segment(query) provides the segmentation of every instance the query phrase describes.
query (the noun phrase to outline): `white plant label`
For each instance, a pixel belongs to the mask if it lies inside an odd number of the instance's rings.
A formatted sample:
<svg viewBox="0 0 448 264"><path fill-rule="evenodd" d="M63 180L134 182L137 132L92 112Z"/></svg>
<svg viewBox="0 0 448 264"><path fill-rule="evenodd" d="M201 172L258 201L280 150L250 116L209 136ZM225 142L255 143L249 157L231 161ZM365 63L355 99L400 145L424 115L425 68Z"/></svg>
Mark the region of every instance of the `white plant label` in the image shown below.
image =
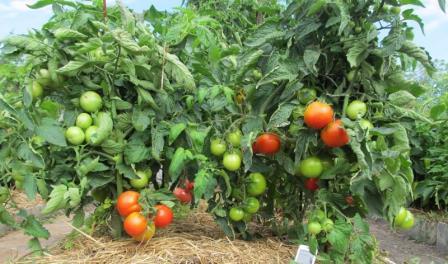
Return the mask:
<svg viewBox="0 0 448 264"><path fill-rule="evenodd" d="M314 264L316 259L315 255L311 253L309 247L305 245L300 245L297 252L295 259L294 259L297 264Z"/></svg>

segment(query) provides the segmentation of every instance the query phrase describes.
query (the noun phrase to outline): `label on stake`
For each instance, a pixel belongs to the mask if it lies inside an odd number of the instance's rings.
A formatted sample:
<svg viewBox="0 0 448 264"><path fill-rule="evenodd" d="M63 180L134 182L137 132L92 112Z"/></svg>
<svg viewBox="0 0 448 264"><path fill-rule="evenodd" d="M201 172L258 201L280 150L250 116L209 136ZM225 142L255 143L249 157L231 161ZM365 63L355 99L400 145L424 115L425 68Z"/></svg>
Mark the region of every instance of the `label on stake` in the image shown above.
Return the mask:
<svg viewBox="0 0 448 264"><path fill-rule="evenodd" d="M297 264L314 264L316 259L315 255L311 253L309 247L305 245L300 245L297 252L296 256L294 260Z"/></svg>

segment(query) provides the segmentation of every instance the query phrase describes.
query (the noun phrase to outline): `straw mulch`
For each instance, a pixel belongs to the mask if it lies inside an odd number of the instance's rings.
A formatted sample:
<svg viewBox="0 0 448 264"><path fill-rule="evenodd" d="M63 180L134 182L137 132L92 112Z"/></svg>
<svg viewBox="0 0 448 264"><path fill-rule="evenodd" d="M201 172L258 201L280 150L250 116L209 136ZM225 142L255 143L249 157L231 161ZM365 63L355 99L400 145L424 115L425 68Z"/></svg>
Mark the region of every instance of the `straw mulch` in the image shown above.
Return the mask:
<svg viewBox="0 0 448 264"><path fill-rule="evenodd" d="M153 239L144 245L131 240L124 240L114 241L106 237L94 238L85 234L78 237L75 241L70 241L75 245L69 250L63 250L63 243L49 252L46 256L38 258L29 258L18 263L50 263L118 263L122 264L129 263L204 263L236 263L240 264L253 263L289 263L296 251L298 246L288 245L273 237L265 237L261 239L252 241L232 240L228 239L214 222L209 214L202 212L196 212L188 217L173 223L168 229L163 230L159 229Z"/></svg>
<svg viewBox="0 0 448 264"><path fill-rule="evenodd" d="M44 202L42 198L41 198L39 194L36 194L36 198L33 200L29 200L29 199L23 191L15 190L11 190L11 195L10 199L6 205L6 210L10 213L14 214L16 213L21 209L30 209L39 208L39 206L43 206Z"/></svg>

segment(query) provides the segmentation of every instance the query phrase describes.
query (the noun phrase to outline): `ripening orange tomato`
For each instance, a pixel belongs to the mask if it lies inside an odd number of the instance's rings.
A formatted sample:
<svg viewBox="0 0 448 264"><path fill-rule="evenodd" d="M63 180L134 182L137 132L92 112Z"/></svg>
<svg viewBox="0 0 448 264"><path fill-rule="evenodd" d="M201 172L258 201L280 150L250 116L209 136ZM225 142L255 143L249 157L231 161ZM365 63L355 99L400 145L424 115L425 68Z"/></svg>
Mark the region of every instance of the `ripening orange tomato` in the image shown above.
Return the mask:
<svg viewBox="0 0 448 264"><path fill-rule="evenodd" d="M148 222L147 223L147 218L140 213L138 212L133 212L126 217L123 223L123 226L126 233L131 236L138 236L142 234L146 231Z"/></svg>
<svg viewBox="0 0 448 264"><path fill-rule="evenodd" d="M121 193L118 198L116 207L117 207L118 212L121 216L125 217L134 212L138 212L142 209L138 202L139 196L141 195L137 192L133 191L128 191Z"/></svg>
<svg viewBox="0 0 448 264"><path fill-rule="evenodd" d="M307 106L304 113L304 121L308 127L316 129L320 129L323 128L331 122L333 121L334 112L332 107L329 105L325 103L317 101L315 101Z"/></svg>
<svg viewBox="0 0 448 264"><path fill-rule="evenodd" d="M340 119L333 122L332 122L325 127L321 132L321 138L325 145L332 148L341 147L349 143L350 139L348 134L343 125L342 121Z"/></svg>
<svg viewBox="0 0 448 264"><path fill-rule="evenodd" d="M144 242L151 240L154 235L156 231L156 228L154 223L152 222L146 229L142 234L132 237L137 241Z"/></svg>

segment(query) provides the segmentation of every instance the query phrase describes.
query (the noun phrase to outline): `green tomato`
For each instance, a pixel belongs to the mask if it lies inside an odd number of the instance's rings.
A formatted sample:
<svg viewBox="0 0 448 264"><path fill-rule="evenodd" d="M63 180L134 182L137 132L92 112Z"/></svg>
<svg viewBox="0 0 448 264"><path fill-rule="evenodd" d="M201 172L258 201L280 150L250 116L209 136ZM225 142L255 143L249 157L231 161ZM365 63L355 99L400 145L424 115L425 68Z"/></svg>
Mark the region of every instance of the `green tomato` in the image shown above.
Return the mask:
<svg viewBox="0 0 448 264"><path fill-rule="evenodd" d="M405 32L406 38L406 39L410 41L414 40L414 36L415 38L413 31L413 29L411 28L407 28Z"/></svg>
<svg viewBox="0 0 448 264"><path fill-rule="evenodd" d="M398 213L395 217L394 222L395 226L401 226L405 219L407 215L407 210L405 208L401 207Z"/></svg>
<svg viewBox="0 0 448 264"><path fill-rule="evenodd" d="M83 143L85 139L85 135L82 129L78 127L74 126L68 128L65 133L65 138L66 136L67 141L74 145L79 145Z"/></svg>
<svg viewBox="0 0 448 264"><path fill-rule="evenodd" d="M225 142L224 142L220 139L213 139L211 142L210 149L211 153L216 156L222 156L225 152L227 148Z"/></svg>
<svg viewBox="0 0 448 264"><path fill-rule="evenodd" d="M192 110L194 105L194 97L190 95L186 97L186 102L187 108L188 110Z"/></svg>
<svg viewBox="0 0 448 264"><path fill-rule="evenodd" d="M415 223L415 220L413 214L409 211L407 210L405 219L404 220L400 226L402 229L407 230L408 230L412 229Z"/></svg>
<svg viewBox="0 0 448 264"><path fill-rule="evenodd" d="M152 171L149 169L148 169L144 171L137 171L136 173L139 178L140 179L132 179L131 178L130 183L132 187L137 189L141 189L147 186L152 175Z"/></svg>
<svg viewBox="0 0 448 264"><path fill-rule="evenodd" d="M229 214L231 220L237 222L243 220L244 216L244 212L241 208L235 207L234 207L230 209Z"/></svg>
<svg viewBox="0 0 448 264"><path fill-rule="evenodd" d="M315 89L309 88L304 88L300 90L299 90L297 94L298 99L300 103L305 104L307 104L312 101L316 99L317 95L317 93Z"/></svg>
<svg viewBox="0 0 448 264"><path fill-rule="evenodd" d="M32 82L31 91L31 95L33 99L34 100L42 96L43 92L43 89L40 83L36 81L34 81Z"/></svg>
<svg viewBox="0 0 448 264"><path fill-rule="evenodd" d="M116 154L113 158L113 161L117 164L122 164L123 160L123 156L120 152L120 154Z"/></svg>
<svg viewBox="0 0 448 264"><path fill-rule="evenodd" d="M241 142L241 139L242 135L241 131L237 130L233 132L228 134L227 136L227 140L232 146L236 147L240 146Z"/></svg>
<svg viewBox="0 0 448 264"><path fill-rule="evenodd" d="M222 161L225 168L230 171L237 171L241 166L241 156L236 153L225 153L224 156L223 161Z"/></svg>
<svg viewBox="0 0 448 264"><path fill-rule="evenodd" d="M93 121L92 117L88 114L86 113L82 113L78 115L76 121L76 126L82 128L82 129L86 129L90 127L92 125Z"/></svg>
<svg viewBox="0 0 448 264"><path fill-rule="evenodd" d="M85 138L87 143L92 144L91 140L92 136L98 132L98 127L96 126L91 126L87 128L85 132Z"/></svg>
<svg viewBox="0 0 448 264"><path fill-rule="evenodd" d="M326 218L328 219L326 219L322 222L322 226L323 232L324 230L327 234L328 233L332 231L334 226L334 222L330 219Z"/></svg>
<svg viewBox="0 0 448 264"><path fill-rule="evenodd" d="M301 175L302 175L308 178L316 178L320 176L323 171L323 165L320 159L316 157L309 157L301 162L299 166Z"/></svg>
<svg viewBox="0 0 448 264"><path fill-rule="evenodd" d="M0 189L0 203L2 204L8 200L10 196L10 193L8 188L1 186Z"/></svg>
<svg viewBox="0 0 448 264"><path fill-rule="evenodd" d="M312 234L310 235L315 235L319 234L322 230L322 229L321 225L317 222L309 222L307 226L308 233Z"/></svg>
<svg viewBox="0 0 448 264"><path fill-rule="evenodd" d="M12 180L13 179L16 181L24 181L25 177L20 173L16 171L14 171L11 176L12 176Z"/></svg>
<svg viewBox="0 0 448 264"><path fill-rule="evenodd" d="M358 34L362 32L362 27L358 26L357 27L356 26L354 30L356 31L354 32Z"/></svg>
<svg viewBox="0 0 448 264"><path fill-rule="evenodd" d="M370 130L374 128L373 124L368 120L365 119L361 119L360 121L360 125L363 130Z"/></svg>
<svg viewBox="0 0 448 264"><path fill-rule="evenodd" d="M324 211L319 209L315 210L311 215L311 219L319 222L322 222L326 219L326 215Z"/></svg>
<svg viewBox="0 0 448 264"><path fill-rule="evenodd" d="M359 100L353 100L348 106L346 110L347 115L350 119L354 120L358 118L362 118L367 112L367 105L363 102Z"/></svg>
<svg viewBox="0 0 448 264"><path fill-rule="evenodd" d="M262 78L262 74L260 70L256 69L255 68L252 72L252 74L255 80L260 80Z"/></svg>
<svg viewBox="0 0 448 264"><path fill-rule="evenodd" d="M15 184L16 189L21 190L23 189L23 181L17 181L16 179Z"/></svg>
<svg viewBox="0 0 448 264"><path fill-rule="evenodd" d="M348 72L346 76L348 81L351 82L354 80L355 80L356 74L356 70L353 70L349 72L349 74Z"/></svg>
<svg viewBox="0 0 448 264"><path fill-rule="evenodd" d="M260 205L259 200L253 197L248 197L244 202L244 211L247 213L252 214L257 213L260 207Z"/></svg>
<svg viewBox="0 0 448 264"><path fill-rule="evenodd" d="M247 193L251 196L258 196L262 194L266 191L266 187L267 185L265 177L260 173L250 173L248 177L248 183L246 187L247 189L246 188Z"/></svg>
<svg viewBox="0 0 448 264"><path fill-rule="evenodd" d="M395 6L390 9L391 13L395 15L399 15L401 12L401 8L396 6Z"/></svg>
<svg viewBox="0 0 448 264"><path fill-rule="evenodd" d="M83 93L80 98L80 105L83 110L90 113L97 112L102 106L102 100L101 96L97 93L93 91L88 91L84 93Z"/></svg>
<svg viewBox="0 0 448 264"><path fill-rule="evenodd" d="M40 69L38 75L37 73L37 77L36 81L40 84L45 87L50 86L52 81L51 82L50 72L46 69Z"/></svg>

